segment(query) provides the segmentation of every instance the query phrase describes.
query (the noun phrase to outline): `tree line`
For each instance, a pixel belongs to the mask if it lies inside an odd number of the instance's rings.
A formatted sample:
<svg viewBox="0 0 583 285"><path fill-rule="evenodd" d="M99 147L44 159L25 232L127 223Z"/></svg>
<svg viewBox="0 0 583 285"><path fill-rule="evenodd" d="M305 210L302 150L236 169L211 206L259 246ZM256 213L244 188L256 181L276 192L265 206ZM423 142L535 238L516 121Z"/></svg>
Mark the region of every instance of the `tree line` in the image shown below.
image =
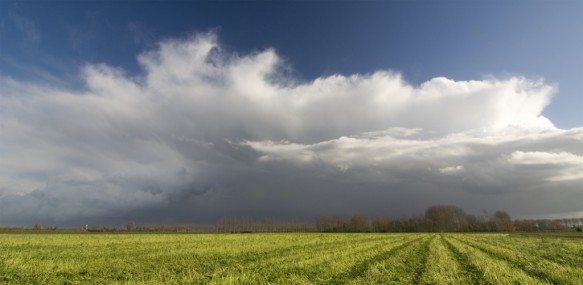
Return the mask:
<svg viewBox="0 0 583 285"><path fill-rule="evenodd" d="M563 219L524 219L512 220L511 216L505 211L497 211L492 214L484 211L478 216L467 213L459 207L445 205L443 206L432 206L426 209L424 214L410 217L397 217L379 216L371 218L362 214L357 214L349 218L337 215L324 215L317 217L315 224L299 220L286 220L268 219L258 222L249 217L226 217L219 219L215 226L184 226L175 229L176 231L197 232L215 232L238 233L265 232L408 232L526 232L564 231L569 230L581 231L583 224L583 218ZM165 228L144 226L137 228L128 226L128 230L131 229L140 231L163 230ZM171 226L165 230L172 230Z"/></svg>
<svg viewBox="0 0 583 285"><path fill-rule="evenodd" d="M514 227L513 222L509 214L503 211L498 211L491 215L485 213L479 217L466 213L460 208L452 206L434 206L427 208L424 214L410 217L389 217L381 216L370 219L365 215L355 215L349 219L339 216L324 216L318 217L316 224L319 231L324 232L509 232L514 231Z"/></svg>
<svg viewBox="0 0 583 285"><path fill-rule="evenodd" d="M350 219L340 216L321 216L317 218L316 225L318 231L323 232L516 232L529 232L562 231L572 230L582 232L583 218L559 219L522 219L512 220L511 216L505 211L496 211L493 215L484 211L478 216L467 213L462 209L454 206L432 206L427 208L424 214L410 217L389 217L381 216L370 219L365 215L354 215Z"/></svg>
<svg viewBox="0 0 583 285"><path fill-rule="evenodd" d="M250 217L225 217L220 219L214 224L174 225L139 225L132 221L124 227L109 227L101 225L83 225L81 230L88 232L192 232L209 233L213 232L226 233L279 232L401 232L536 232L561 231L582 231L583 225L583 218L557 219L519 219L513 220L506 211L497 211L492 214L484 211L479 215L472 215L457 207L445 205L443 206L432 206L426 209L424 214L407 217L400 217L378 216L370 218L366 215L356 214L349 218L337 215L324 215L317 217L315 223L294 219L266 219L257 221ZM56 227L45 227L36 223L32 230L56 230Z"/></svg>

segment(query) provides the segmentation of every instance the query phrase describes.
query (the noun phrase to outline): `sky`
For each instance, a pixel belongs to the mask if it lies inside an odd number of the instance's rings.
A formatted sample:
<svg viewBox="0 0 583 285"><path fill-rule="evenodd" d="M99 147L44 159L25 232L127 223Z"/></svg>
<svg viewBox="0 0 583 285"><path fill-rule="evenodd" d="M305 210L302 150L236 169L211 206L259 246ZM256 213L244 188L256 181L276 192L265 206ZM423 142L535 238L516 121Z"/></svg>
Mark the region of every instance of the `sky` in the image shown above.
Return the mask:
<svg viewBox="0 0 583 285"><path fill-rule="evenodd" d="M32 1L0 1L0 6L0 226L43 224L72 227L87 223L121 225L131 220L141 223L212 223L225 216L314 220L318 215L417 215L432 205L455 205L471 213L504 210L516 218L583 217L583 79L583 1Z"/></svg>

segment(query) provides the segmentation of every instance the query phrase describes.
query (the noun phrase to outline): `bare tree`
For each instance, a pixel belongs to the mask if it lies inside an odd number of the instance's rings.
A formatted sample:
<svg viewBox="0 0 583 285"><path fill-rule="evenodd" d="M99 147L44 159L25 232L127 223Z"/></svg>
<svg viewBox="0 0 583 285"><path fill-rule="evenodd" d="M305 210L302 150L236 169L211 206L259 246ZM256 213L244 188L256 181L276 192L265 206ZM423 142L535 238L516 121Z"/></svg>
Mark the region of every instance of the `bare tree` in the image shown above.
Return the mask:
<svg viewBox="0 0 583 285"><path fill-rule="evenodd" d="M456 232L467 231L468 227L468 223L465 216L467 216L463 210L454 206L432 206L427 209L425 213L425 217L428 221L431 226L429 230L433 231L444 232Z"/></svg>
<svg viewBox="0 0 583 285"><path fill-rule="evenodd" d="M496 211L494 215L492 220L495 232L496 231L509 232L514 231L512 220L509 214L504 211Z"/></svg>
<svg viewBox="0 0 583 285"><path fill-rule="evenodd" d="M369 232L370 230L370 226L368 217L365 215L360 214L358 215L353 215L353 216L350 221L350 230L354 232Z"/></svg>
<svg viewBox="0 0 583 285"><path fill-rule="evenodd" d="M127 223L126 228L127 231L131 231L135 230L135 228L136 226L134 221L131 221Z"/></svg>
<svg viewBox="0 0 583 285"><path fill-rule="evenodd" d="M389 232L390 230L390 219L387 217L374 217L372 221L372 231L375 232Z"/></svg>

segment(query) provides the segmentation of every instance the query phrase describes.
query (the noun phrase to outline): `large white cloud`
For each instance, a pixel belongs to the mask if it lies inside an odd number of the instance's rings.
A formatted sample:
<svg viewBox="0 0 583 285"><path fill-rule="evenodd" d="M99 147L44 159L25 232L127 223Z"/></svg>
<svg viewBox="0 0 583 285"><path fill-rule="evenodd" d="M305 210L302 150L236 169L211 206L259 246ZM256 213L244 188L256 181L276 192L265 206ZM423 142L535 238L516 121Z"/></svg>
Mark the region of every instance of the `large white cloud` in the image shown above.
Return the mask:
<svg viewBox="0 0 583 285"><path fill-rule="evenodd" d="M468 196L495 192L502 199L510 199L514 192L539 191L538 203L516 206L515 213L536 214L580 211L580 204L572 202L562 209L555 204L537 209L536 205L549 201L548 191L561 191L552 197L582 197L583 192L575 186L583 177L583 129L560 130L541 114L557 89L541 81L518 77L462 81L438 77L417 86L410 85L396 72L378 71L369 74L339 75L318 78L310 82L298 82L279 71L285 64L272 49L244 55L223 52L214 34L200 34L184 40L166 40L157 49L142 53L138 58L143 74L126 74L124 70L102 64L89 64L81 70L86 89L71 90L0 77L0 222L13 223L38 220L61 221L109 217L124 218L142 210L169 207L192 207L219 215L239 206L240 212L277 214L279 197L291 197L299 205L320 195L318 191L331 181L340 189L358 183L360 191L387 186L376 194L391 200L396 185L410 191L433 191L429 187L459 189L457 194L442 192L445 200L451 195L453 203L463 203ZM316 213L327 205L288 206L290 214L294 210ZM282 185L268 177L289 178L295 185ZM232 204L231 197L241 197L240 206ZM297 187L311 188L306 193Z"/></svg>

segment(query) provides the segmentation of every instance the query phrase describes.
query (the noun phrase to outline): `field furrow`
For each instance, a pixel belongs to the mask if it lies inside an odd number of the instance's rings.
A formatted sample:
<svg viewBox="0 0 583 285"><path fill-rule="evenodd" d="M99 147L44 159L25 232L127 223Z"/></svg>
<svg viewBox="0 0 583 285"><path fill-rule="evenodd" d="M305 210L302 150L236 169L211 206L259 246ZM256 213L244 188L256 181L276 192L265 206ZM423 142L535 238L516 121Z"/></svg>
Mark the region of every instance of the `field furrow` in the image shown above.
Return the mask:
<svg viewBox="0 0 583 285"><path fill-rule="evenodd" d="M509 249L493 245L483 242L477 242L467 238L459 237L456 239L468 245L479 249L488 254L504 260L519 267L526 272L539 278L547 280L554 283L565 284L572 284L583 279L583 269L570 266L567 264L561 264L542 258L532 255L528 252L520 251L513 249Z"/></svg>
<svg viewBox="0 0 583 285"><path fill-rule="evenodd" d="M421 276L417 284L474 284L478 283L476 278L473 277L471 272L464 268L464 266L457 259L454 252L447 246L441 234L438 238L432 239L428 246L428 252L425 270Z"/></svg>
<svg viewBox="0 0 583 285"><path fill-rule="evenodd" d="M233 235L229 236L209 235L215 239L211 245L205 239L209 237L202 235L197 239L183 240L181 236L175 235L165 236L166 243L151 242L130 244L122 243L125 248L114 242L96 242L92 245L92 249L80 252L76 246L68 247L56 246L51 249L41 245L39 250L29 251L29 255L20 255L20 259L11 259L14 263L5 271L9 272L15 268L26 268L37 271L50 272L58 279L71 280L84 280L88 277L97 276L117 280L147 280L152 277L171 276L187 274L202 280L208 280L228 268L237 268L266 260L288 256L300 256L306 252L330 251L336 248L361 242L384 240L384 238L373 235L334 237L326 234L320 238L312 236L299 235L291 240L288 235L266 235L273 238L267 244L250 235ZM131 262L133 257L139 257L140 262ZM100 265L108 264L107 269ZM55 263L55 255L59 257ZM82 236L81 238L90 237L94 236Z"/></svg>
<svg viewBox="0 0 583 285"><path fill-rule="evenodd" d="M574 267L583 268L583 240L579 239L570 239L566 238L532 235L528 236L514 235L504 235L482 234L480 235L472 235L467 238L473 241L493 245L510 250L520 248L522 252L526 252L537 257L546 259L559 264L568 264Z"/></svg>
<svg viewBox="0 0 583 285"><path fill-rule="evenodd" d="M0 284L428 284L583 284L583 266L578 262L583 251L583 239L563 239L558 237L491 234L374 234L257 233L249 234L0 234Z"/></svg>
<svg viewBox="0 0 583 285"><path fill-rule="evenodd" d="M433 241L436 237L435 235L431 235L431 237L425 242L424 243L423 247L421 250L422 252L421 263L418 264L415 275L413 279L412 284L419 284L421 278L424 273L426 272L428 265L427 263L429 254L430 246Z"/></svg>
<svg viewBox="0 0 583 285"><path fill-rule="evenodd" d="M274 266L289 264L293 264L300 261L305 261L310 256L321 256L331 252L335 252L341 249L357 245L360 247L374 247L376 243L386 241L386 238L375 236L354 236L348 239L336 238L332 241L328 241L283 251L271 251L267 253L257 253L235 256L230 256L221 261L228 262L230 266L215 266L215 272L207 272L207 277L214 280L223 278L227 275L235 275L244 271L260 271L265 268L269 268L266 264L276 265Z"/></svg>
<svg viewBox="0 0 583 285"><path fill-rule="evenodd" d="M459 253L466 262L464 263L472 265L467 270L476 270L483 276L483 280L475 280L480 284L548 284L548 283L533 276L512 264L498 258L491 256L476 248L463 243L456 239L449 236L445 238L449 244ZM475 277L479 276L478 274L474 274Z"/></svg>
<svg viewBox="0 0 583 285"><path fill-rule="evenodd" d="M366 265L366 270L362 271L359 275L346 282L338 283L339 284L412 284L422 268L426 253L425 249L430 240L430 236L424 234L418 239L406 244L397 250L393 251L387 253L382 260L374 260Z"/></svg>
<svg viewBox="0 0 583 285"><path fill-rule="evenodd" d="M225 280L243 281L245 280L239 280L235 277L240 275L241 271L251 271L260 272L254 282L259 284L266 283L286 283L290 284L315 283L324 283L331 282L337 285L338 275L344 272L352 272L352 268L357 264L374 256L382 254L382 251L388 248L400 247L402 244L410 242L411 237L403 236L397 239L389 238L381 241L363 242L358 242L351 245L349 244L339 245L332 249L304 252L297 255L283 256L275 260L266 260L254 266L242 268L213 280L213 283L219 284L223 284ZM251 276L243 276L247 279Z"/></svg>

